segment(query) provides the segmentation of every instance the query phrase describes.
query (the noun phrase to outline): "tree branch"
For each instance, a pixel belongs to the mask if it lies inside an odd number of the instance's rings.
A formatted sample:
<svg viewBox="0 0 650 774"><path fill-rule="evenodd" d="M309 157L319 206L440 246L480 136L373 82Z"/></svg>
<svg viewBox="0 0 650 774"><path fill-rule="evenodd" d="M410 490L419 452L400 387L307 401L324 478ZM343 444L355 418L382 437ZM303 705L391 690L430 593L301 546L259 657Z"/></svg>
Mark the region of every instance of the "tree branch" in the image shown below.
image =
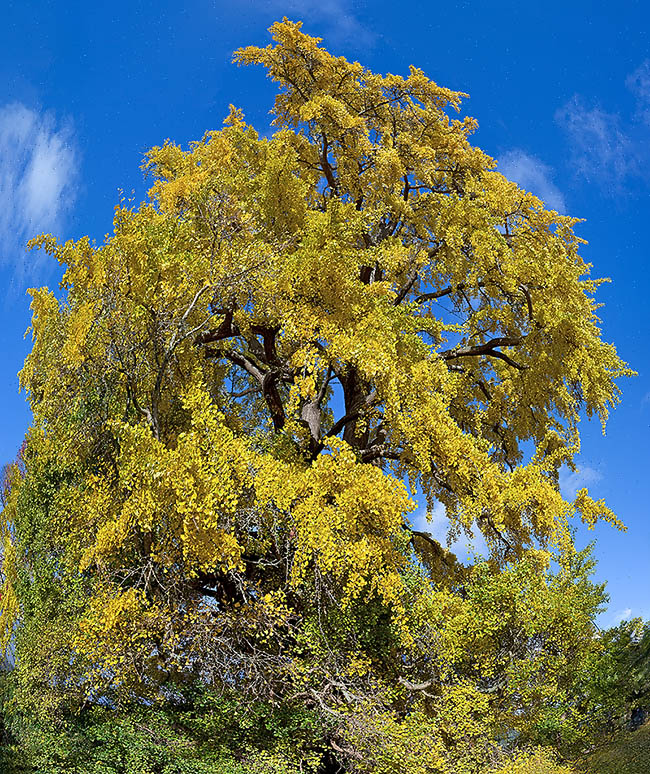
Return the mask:
<svg viewBox="0 0 650 774"><path fill-rule="evenodd" d="M424 294L420 295L415 299L415 303L419 305L423 303L428 300L432 300L440 298L451 294L455 289L451 286L447 286L447 287L437 291Z"/></svg>
<svg viewBox="0 0 650 774"><path fill-rule="evenodd" d="M462 347L444 351L439 353L444 360L449 361L463 357L467 357L484 355L500 359L518 370L524 370L529 367L519 363L504 353L494 348L500 346L516 346L522 343L525 338L521 336L515 337L495 337L484 343L479 345Z"/></svg>
<svg viewBox="0 0 650 774"><path fill-rule="evenodd" d="M433 685L433 681L429 680L421 683L414 683L401 676L398 677L398 682L403 686L409 690L414 691L421 691L425 692Z"/></svg>
<svg viewBox="0 0 650 774"><path fill-rule="evenodd" d="M329 145L327 137L323 132L322 137L321 159L322 169L328 184L334 194L338 194L338 184L334 176L334 174L328 158L329 150Z"/></svg>
<svg viewBox="0 0 650 774"><path fill-rule="evenodd" d="M216 350L208 354L222 357L244 370L257 381L260 386L270 412L275 431L281 430L285 423L286 417L283 404L277 386L278 371L263 371L249 358L243 353L235 350L231 351Z"/></svg>
<svg viewBox="0 0 650 774"><path fill-rule="evenodd" d="M361 458L362 462L367 463L380 459L401 460L401 452L393 451L388 450L384 444L379 445L374 445L364 449L361 453Z"/></svg>
<svg viewBox="0 0 650 774"><path fill-rule="evenodd" d="M427 543L433 550L436 556L449 568L453 568L453 562L449 561L442 546L430 533L413 529L407 525L403 525L403 528L412 534L411 542L415 549L415 542L412 538L416 537Z"/></svg>
<svg viewBox="0 0 650 774"><path fill-rule="evenodd" d="M326 434L326 436L335 436L349 424L359 418L363 413L365 409L370 407L375 401L377 397L377 393L374 389L365 399L361 405L356 409L347 413L333 424L329 431Z"/></svg>
<svg viewBox="0 0 650 774"><path fill-rule="evenodd" d="M232 338L240 335L239 327L233 323L233 310L224 310L224 319L218 328L209 330L195 337L194 342L199 346L220 341L228 338Z"/></svg>
<svg viewBox="0 0 650 774"><path fill-rule="evenodd" d="M533 309L531 296L528 288L525 284L520 284L519 287L523 294L526 300L529 321L533 321Z"/></svg>
<svg viewBox="0 0 650 774"><path fill-rule="evenodd" d="M396 297L393 301L393 306L398 306L404 299L410 291L418 278L418 269L412 269L407 275L406 281L397 293Z"/></svg>

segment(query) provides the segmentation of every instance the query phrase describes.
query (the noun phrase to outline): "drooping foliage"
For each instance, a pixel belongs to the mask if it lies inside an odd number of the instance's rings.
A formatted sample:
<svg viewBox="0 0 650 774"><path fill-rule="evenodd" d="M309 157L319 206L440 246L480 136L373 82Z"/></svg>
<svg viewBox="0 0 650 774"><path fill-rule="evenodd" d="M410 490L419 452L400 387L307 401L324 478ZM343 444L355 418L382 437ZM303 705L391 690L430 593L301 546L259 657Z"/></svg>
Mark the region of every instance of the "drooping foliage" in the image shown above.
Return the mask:
<svg viewBox="0 0 650 774"><path fill-rule="evenodd" d="M170 142L149 151L145 166L154 179L148 203L116 207L113 235L98 247L86 238L61 244L48 234L34 240L64 266L62 292L32 291L32 348L20 377L35 416L19 464L12 469L3 513L4 571L1 618L3 642L19 653L11 690L12 707L51 729L77 710L120 713L125 706L186 708L198 686L246 706L256 719L265 711L309 717L310 731L291 753L278 742L231 753L252 771L352 770L362 772L469 772L498 763L498 750L542 739L541 728L565 699L574 666L594 647L593 618L604 597L571 543L570 519L618 521L605 505L583 490L569 503L559 493L557 470L579 451L578 420L583 413L605 420L619 393L614 380L630 372L600 335L594 280L579 254L576 220L545 209L542 202L496 172L493 160L469 142L475 121L455 118L463 95L438 86L413 67L407 77L381 76L331 54L287 20L272 26L274 45L235 52L239 64L262 64L278 86L273 137L261 137L233 107L223 127L184 150ZM483 534L489 555L472 565L462 564L421 525L421 509L444 505L453 536Z"/></svg>

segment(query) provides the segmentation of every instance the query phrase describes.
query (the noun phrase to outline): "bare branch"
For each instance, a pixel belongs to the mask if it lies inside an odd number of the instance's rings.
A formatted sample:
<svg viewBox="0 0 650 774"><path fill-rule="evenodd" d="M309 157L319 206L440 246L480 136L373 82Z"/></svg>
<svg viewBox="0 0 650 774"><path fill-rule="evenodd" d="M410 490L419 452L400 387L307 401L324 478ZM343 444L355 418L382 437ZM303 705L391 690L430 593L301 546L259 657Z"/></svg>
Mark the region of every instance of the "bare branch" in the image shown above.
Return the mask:
<svg viewBox="0 0 650 774"><path fill-rule="evenodd" d="M349 424L359 418L363 414L365 409L369 408L375 401L377 397L377 393L374 389L365 399L361 405L353 411L346 414L334 423L334 424L326 434L326 436L335 436Z"/></svg>
<svg viewBox="0 0 650 774"><path fill-rule="evenodd" d="M196 345L203 345L220 341L228 338L232 338L240 335L239 327L233 323L233 310L224 310L224 319L218 328L209 330L198 336L194 340Z"/></svg>
<svg viewBox="0 0 650 774"><path fill-rule="evenodd" d="M470 290L469 286L464 283L460 283L455 286L449 285L439 290L423 294L419 296L415 299L415 303L421 304L428 300L434 300L451 294L455 292L462 293L466 300L469 302L465 294L465 291ZM480 289L486 286L486 282L478 282L475 287Z"/></svg>
<svg viewBox="0 0 650 774"><path fill-rule="evenodd" d="M338 184L334 176L333 170L328 158L329 152L329 145L327 137L323 132L322 137L321 159L322 169L328 184L334 194L338 194Z"/></svg>
<svg viewBox="0 0 650 774"><path fill-rule="evenodd" d="M404 299L410 291L418 277L418 269L412 269L407 275L406 281L402 287L401 287L393 301L393 306L398 306Z"/></svg>
<svg viewBox="0 0 650 774"><path fill-rule="evenodd" d="M396 451L392 451L386 448L384 444L380 445L374 445L364 449L361 453L361 458L362 462L367 463L382 459L387 459L399 461L402 457L401 453Z"/></svg>
<svg viewBox="0 0 650 774"><path fill-rule="evenodd" d="M253 387L239 392L234 392L230 393L230 397L235 398L239 398L244 397L248 395L261 392L261 386L257 387Z"/></svg>
<svg viewBox="0 0 650 774"><path fill-rule="evenodd" d="M316 398L318 404L320 404L324 398L329 384L334 374L331 365L328 368L325 378Z"/></svg>
<svg viewBox="0 0 650 774"><path fill-rule="evenodd" d="M215 351L215 353L243 369L253 377L260 385L263 389L264 379L266 375L252 360L242 353L238 351L220 351Z"/></svg>
<svg viewBox="0 0 650 774"><path fill-rule="evenodd" d="M403 686L409 690L414 691L425 691L433 685L433 681L429 680L421 683L414 683L401 676L398 678L398 682Z"/></svg>
<svg viewBox="0 0 650 774"><path fill-rule="evenodd" d="M494 534L505 547L506 555L514 551L513 545L496 526L488 514L482 514L479 518L479 522L485 522L490 528Z"/></svg>
<svg viewBox="0 0 650 774"><path fill-rule="evenodd" d="M524 370L529 367L519 363L504 353L494 348L501 346L516 346L522 343L525 338L521 336L515 337L496 337L491 339L483 344L472 346L461 347L441 352L440 355L444 360L449 361L464 357L468 357L484 355L500 359L518 370Z"/></svg>
<svg viewBox="0 0 650 774"><path fill-rule="evenodd" d="M452 286L448 286L440 290L420 295L415 299L415 303L419 305L423 303L428 300L432 300L440 298L448 295L455 291Z"/></svg>

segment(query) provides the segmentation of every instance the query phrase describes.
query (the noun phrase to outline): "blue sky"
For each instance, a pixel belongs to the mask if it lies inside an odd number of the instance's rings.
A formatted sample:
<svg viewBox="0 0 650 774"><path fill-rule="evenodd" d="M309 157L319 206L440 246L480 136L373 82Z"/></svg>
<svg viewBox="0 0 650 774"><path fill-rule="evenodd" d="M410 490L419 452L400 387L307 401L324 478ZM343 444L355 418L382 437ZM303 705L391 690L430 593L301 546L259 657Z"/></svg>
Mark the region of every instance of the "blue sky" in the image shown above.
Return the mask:
<svg viewBox="0 0 650 774"><path fill-rule="evenodd" d="M578 232L589 242L582 255L594 265L594 275L613 278L600 292L604 336L640 374L623 384L623 402L612 417L604 438L597 423L584 423L580 473L563 476L563 489L569 496L585 483L596 497L604 497L629 528L623 535L607 527L579 531L580 544L597 537L598 579L607 580L612 603L601 624L608 625L631 615L649 618L650 502L650 358L646 264L650 245L650 13L644 2L469 2L314 0L197 0L119 3L34 0L30 2L4 2L0 44L0 298L1 396L4 412L0 435L0 462L13 459L30 418L15 377L30 344L22 336L30 321L25 288L58 282L58 269L22 249L27 237L42 230L66 238L88 234L100 242L109 229L120 189L141 199L146 189L139 166L146 148L170 138L183 145L221 124L232 102L262 131L267 130L273 89L260 70L232 66L230 53L240 45L268 43L267 27L282 16L305 21L305 31L323 37L328 48L382 72L404 73L414 63L441 85L469 93L464 109L480 121L475 142L500 161L500 170L565 213L587 219Z"/></svg>

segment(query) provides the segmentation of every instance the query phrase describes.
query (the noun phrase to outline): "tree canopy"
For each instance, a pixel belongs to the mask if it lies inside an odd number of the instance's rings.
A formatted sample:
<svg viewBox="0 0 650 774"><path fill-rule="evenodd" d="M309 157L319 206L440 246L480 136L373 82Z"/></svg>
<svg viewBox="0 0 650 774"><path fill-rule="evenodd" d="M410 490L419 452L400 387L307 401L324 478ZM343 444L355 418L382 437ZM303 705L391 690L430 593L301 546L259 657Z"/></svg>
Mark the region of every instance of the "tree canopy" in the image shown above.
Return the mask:
<svg viewBox="0 0 650 774"><path fill-rule="evenodd" d="M33 711L45 725L81 709L99 712L137 705L141 714L161 705L191 715L198 691L221 719L250 710L272 742L238 742L230 771L284 771L469 772L497 764L509 743L526 745L583 728L565 704L573 668L595 646L593 621L604 592L589 582L590 563L572 547L571 518L620 524L605 504L581 490L571 503L559 492L558 471L578 454L581 415L605 419L620 395L615 380L631 372L601 335L594 294L600 284L581 257L575 219L559 214L497 172L494 160L469 142L476 121L458 116L463 95L440 87L413 66L408 76L378 75L327 50L287 19L272 26L273 45L237 50L239 65L261 64L277 86L272 135L260 135L233 106L225 124L185 150L170 142L149 151L144 166L154 179L147 203L116 207L113 234L99 247L87 238L61 243L48 234L34 240L65 267L60 291L32 290L32 348L20 376L34 415L20 459L9 471L2 520L4 571L0 614L4 645L17 648L12 701ZM450 537L484 535L489 555L463 564L422 526L421 512L442 504L450 521ZM296 730L291 749L260 720L263 706L275 717L288 712Z"/></svg>

